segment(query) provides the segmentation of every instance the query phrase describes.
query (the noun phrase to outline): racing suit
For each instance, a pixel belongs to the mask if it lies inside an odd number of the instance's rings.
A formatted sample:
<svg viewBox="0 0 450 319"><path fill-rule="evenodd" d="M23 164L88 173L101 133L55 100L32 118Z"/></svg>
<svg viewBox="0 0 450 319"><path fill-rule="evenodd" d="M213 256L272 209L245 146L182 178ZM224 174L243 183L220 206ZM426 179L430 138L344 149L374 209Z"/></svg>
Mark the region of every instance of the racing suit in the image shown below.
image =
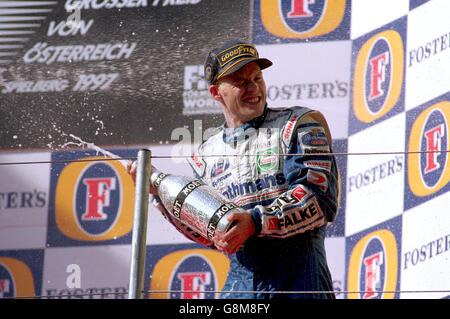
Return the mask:
<svg viewBox="0 0 450 319"><path fill-rule="evenodd" d="M335 298L334 294L320 293L299 293L277 294L273 291L333 291L332 279L328 268L324 246L325 230L327 223L335 219L338 208L338 172L335 158L331 154L331 138L327 123L320 113L305 107L297 107L285 109L271 109L266 106L263 114L238 128L229 129L222 126L218 132L200 145L198 153L188 160L197 176L235 203L250 212L255 223L256 233L247 240L244 245L237 253L230 256L230 269L221 298ZM211 247L211 243L190 238Z"/></svg>

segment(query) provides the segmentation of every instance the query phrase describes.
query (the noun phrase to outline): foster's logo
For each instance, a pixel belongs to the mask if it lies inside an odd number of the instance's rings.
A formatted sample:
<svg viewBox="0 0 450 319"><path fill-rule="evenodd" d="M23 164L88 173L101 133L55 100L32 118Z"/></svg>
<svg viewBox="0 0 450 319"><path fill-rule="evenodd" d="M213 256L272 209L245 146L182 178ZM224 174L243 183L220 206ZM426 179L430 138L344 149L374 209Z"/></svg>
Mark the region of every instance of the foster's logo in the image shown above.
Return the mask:
<svg viewBox="0 0 450 319"><path fill-rule="evenodd" d="M0 298L4 298L25 297L35 296L34 283L32 273L28 266L23 262L17 259L8 257L0 257Z"/></svg>
<svg viewBox="0 0 450 319"><path fill-rule="evenodd" d="M115 161L101 162L93 161L91 162L73 162L63 168L56 187L55 204L55 217L58 228L64 235L72 239L87 241L98 241L114 239L130 232L132 225L133 199L133 191L134 187L131 179L121 164Z"/></svg>
<svg viewBox="0 0 450 319"><path fill-rule="evenodd" d="M265 29L270 33L278 37L290 39L303 39L321 36L330 33L339 27L344 18L346 4L346 0L335 0L331 1L323 0L293 0L289 1L279 0L257 0L260 4L261 21Z"/></svg>
<svg viewBox="0 0 450 319"><path fill-rule="evenodd" d="M151 276L152 280L150 284L151 290L169 290L174 292L168 293L151 293L148 298L171 299L208 299L217 298L216 293L212 292L221 290L225 282L229 267L229 261L227 257L219 252L202 249L188 249L168 254L158 261Z"/></svg>
<svg viewBox="0 0 450 319"><path fill-rule="evenodd" d="M360 49L356 61L354 73L354 88L353 103L354 113L357 119L364 123L369 123L380 118L390 112L397 104L401 97L404 74L404 48L403 41L399 33L394 30L387 30L376 34L364 43Z"/></svg>
<svg viewBox="0 0 450 319"><path fill-rule="evenodd" d="M395 291L397 284L398 262L398 251L395 236L389 230L383 229L368 234L358 241L352 251L349 262L348 281L348 290L351 292L360 292L358 293L350 293L347 298L354 299L391 299L395 297L394 293L388 293L385 291Z"/></svg>
<svg viewBox="0 0 450 319"><path fill-rule="evenodd" d="M201 255L196 256L192 255L181 261L175 272L171 282L171 291L181 291L181 293L172 293L171 298L174 299L209 299L214 298L214 293L208 293L208 291L213 291L216 286L214 270L207 260ZM195 270L200 269L202 270Z"/></svg>
<svg viewBox="0 0 450 319"><path fill-rule="evenodd" d="M446 101L442 101L427 108L417 117L412 126L409 141L408 152L408 178L409 188L416 197L423 197L431 195L443 189L450 182L450 165L447 152L450 148L449 132L450 110L450 102Z"/></svg>

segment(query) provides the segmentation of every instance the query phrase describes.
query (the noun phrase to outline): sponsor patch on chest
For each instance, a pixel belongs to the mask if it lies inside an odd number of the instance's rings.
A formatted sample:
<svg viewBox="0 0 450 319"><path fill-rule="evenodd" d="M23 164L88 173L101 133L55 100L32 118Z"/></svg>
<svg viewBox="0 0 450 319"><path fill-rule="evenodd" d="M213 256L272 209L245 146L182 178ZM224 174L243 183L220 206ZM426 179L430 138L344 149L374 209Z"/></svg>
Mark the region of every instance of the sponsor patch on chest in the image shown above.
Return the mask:
<svg viewBox="0 0 450 319"><path fill-rule="evenodd" d="M228 170L230 166L229 160L226 158L220 158L214 163L211 169L211 172L210 177L213 178L220 176Z"/></svg>
<svg viewBox="0 0 450 319"><path fill-rule="evenodd" d="M199 177L203 177L205 173L206 167L206 162L200 157L195 154L191 154L193 155L189 158L187 158L188 161L191 166Z"/></svg>
<svg viewBox="0 0 450 319"><path fill-rule="evenodd" d="M260 151L257 151L256 167L257 173L258 175L264 173L277 171L279 168L279 148L277 147L274 147L270 148L264 149Z"/></svg>

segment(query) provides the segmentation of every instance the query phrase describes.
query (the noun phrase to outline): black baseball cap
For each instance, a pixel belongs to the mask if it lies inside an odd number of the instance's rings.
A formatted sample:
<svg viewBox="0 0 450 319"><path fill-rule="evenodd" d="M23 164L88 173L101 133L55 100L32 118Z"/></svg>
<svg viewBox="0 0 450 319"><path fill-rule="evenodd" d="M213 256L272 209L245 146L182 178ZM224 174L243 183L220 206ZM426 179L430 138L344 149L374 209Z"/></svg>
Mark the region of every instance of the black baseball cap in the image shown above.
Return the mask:
<svg viewBox="0 0 450 319"><path fill-rule="evenodd" d="M259 66L261 70L270 67L273 63L269 60L265 58L259 58L259 54L254 45L238 39L226 41L222 46L212 49L209 53L204 66L205 76L206 79L209 84L213 84L217 80L238 70L250 62L256 62Z"/></svg>

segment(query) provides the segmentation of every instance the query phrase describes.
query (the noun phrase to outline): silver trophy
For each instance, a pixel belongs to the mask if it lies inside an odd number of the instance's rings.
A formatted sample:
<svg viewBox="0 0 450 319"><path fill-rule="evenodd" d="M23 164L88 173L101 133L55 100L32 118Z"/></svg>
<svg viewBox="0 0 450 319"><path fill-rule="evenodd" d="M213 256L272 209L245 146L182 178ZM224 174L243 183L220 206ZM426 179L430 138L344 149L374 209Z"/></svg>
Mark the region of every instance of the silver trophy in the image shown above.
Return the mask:
<svg viewBox="0 0 450 319"><path fill-rule="evenodd" d="M228 200L214 189L207 185L202 180L169 174L165 174L152 167L152 173L150 179L150 184L157 189L163 205L175 218L192 228L205 238L212 239L216 232L224 233L230 228L231 224L225 216L231 212L238 213L249 213Z"/></svg>

